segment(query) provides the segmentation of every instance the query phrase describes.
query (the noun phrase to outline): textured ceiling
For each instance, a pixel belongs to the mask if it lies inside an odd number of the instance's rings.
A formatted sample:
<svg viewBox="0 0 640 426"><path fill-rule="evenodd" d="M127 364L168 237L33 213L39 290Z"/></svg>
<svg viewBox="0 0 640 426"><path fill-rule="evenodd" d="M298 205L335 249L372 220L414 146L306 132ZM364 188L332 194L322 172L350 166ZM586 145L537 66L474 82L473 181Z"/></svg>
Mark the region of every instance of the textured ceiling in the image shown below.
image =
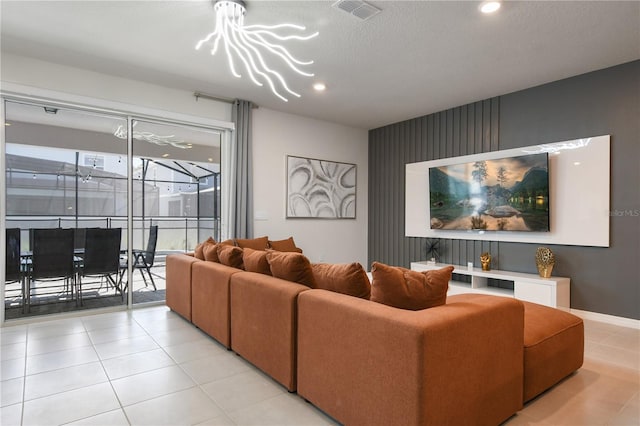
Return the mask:
<svg viewBox="0 0 640 426"><path fill-rule="evenodd" d="M198 91L223 97L248 99L269 108L368 129L626 62L640 58L640 2L582 1L507 1L497 15L485 16L478 12L478 2L444 1L369 1L383 12L367 21L361 21L333 7L331 1L247 1L247 24L294 22L321 34L309 42L289 42L290 50L301 59L313 59L314 79L283 72L292 89L303 95L286 103L275 97L268 88L255 86L248 78L238 79L231 76L224 56L194 50L195 43L214 29L214 13L211 1L21 1L1 0L2 51L191 91ZM316 79L325 82L328 90L318 95L310 87Z"/></svg>

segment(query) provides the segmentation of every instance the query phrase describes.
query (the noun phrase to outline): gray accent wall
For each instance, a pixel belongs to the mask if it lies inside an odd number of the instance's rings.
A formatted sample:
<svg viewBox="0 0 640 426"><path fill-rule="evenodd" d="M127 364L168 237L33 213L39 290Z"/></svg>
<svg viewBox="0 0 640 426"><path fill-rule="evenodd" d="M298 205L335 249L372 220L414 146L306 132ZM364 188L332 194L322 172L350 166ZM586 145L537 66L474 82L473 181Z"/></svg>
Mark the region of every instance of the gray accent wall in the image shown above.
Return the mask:
<svg viewBox="0 0 640 426"><path fill-rule="evenodd" d="M610 248L549 245L556 255L557 262L553 275L571 277L571 308L640 320L640 60L614 67L601 70L371 130L369 134L369 219L368 260L406 267L413 261L426 259L426 238L404 237L405 213L405 164L436 159L607 134L611 135L611 195ZM496 269L536 273L534 254L537 244L440 239L441 262L465 265L469 260L479 267L479 255L488 250L493 256L492 266Z"/></svg>

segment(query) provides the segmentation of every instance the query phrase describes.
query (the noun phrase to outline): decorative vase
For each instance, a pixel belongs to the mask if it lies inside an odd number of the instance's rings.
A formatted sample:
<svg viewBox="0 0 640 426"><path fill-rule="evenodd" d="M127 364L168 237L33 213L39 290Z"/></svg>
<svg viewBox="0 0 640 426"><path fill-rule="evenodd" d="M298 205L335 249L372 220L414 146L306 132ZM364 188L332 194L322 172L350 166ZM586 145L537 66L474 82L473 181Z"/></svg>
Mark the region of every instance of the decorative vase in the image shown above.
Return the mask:
<svg viewBox="0 0 640 426"><path fill-rule="evenodd" d="M543 247L538 247L535 255L536 265L540 276L544 278L550 278L553 268L555 264L555 257L553 253L549 248Z"/></svg>
<svg viewBox="0 0 640 426"><path fill-rule="evenodd" d="M487 271L491 270L491 257L490 253L486 252L485 252L481 254L480 259L482 267L482 270Z"/></svg>

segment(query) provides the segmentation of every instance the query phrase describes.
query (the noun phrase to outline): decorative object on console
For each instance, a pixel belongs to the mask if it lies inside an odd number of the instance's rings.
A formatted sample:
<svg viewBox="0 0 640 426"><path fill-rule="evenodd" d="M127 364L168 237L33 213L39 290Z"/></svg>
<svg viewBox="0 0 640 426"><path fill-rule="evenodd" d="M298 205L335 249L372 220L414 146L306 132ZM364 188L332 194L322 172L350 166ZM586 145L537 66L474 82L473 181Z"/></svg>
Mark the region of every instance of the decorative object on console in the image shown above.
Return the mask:
<svg viewBox="0 0 640 426"><path fill-rule="evenodd" d="M540 276L544 278L550 278L555 262L555 257L553 253L549 248L545 247L538 247L535 255L536 265Z"/></svg>
<svg viewBox="0 0 640 426"><path fill-rule="evenodd" d="M287 156L287 218L324 218L329 219L356 218L356 165L352 164L291 156Z"/></svg>
<svg viewBox="0 0 640 426"><path fill-rule="evenodd" d="M312 65L314 61L302 61L294 58L284 46L275 43L279 40L308 40L317 36L318 32L307 35L300 35L292 34L282 35L273 30L286 28L292 30L305 31L306 27L287 23L276 25L244 25L244 18L247 11L245 2L240 0L214 0L214 8L216 15L216 29L196 44L196 51L205 43L211 43L211 54L215 55L221 43L226 52L231 72L234 77L241 78L235 67L234 56L243 64L250 79L258 86L263 86L263 82L257 79L262 78L268 85L276 96L286 102L289 101L278 91L283 89L290 94L300 98L300 95L289 88L281 74L267 65L266 57L276 57L283 61L290 69L303 76L311 77L315 74L302 71L298 66ZM281 87L277 88L276 83Z"/></svg>
<svg viewBox="0 0 640 426"><path fill-rule="evenodd" d="M426 250L427 258L431 262L436 264L439 260L439 244L440 240L436 239L428 238L426 241Z"/></svg>
<svg viewBox="0 0 640 426"><path fill-rule="evenodd" d="M482 267L482 270L487 271L491 270L491 260L492 258L490 254L491 253L485 252L481 254L480 259Z"/></svg>

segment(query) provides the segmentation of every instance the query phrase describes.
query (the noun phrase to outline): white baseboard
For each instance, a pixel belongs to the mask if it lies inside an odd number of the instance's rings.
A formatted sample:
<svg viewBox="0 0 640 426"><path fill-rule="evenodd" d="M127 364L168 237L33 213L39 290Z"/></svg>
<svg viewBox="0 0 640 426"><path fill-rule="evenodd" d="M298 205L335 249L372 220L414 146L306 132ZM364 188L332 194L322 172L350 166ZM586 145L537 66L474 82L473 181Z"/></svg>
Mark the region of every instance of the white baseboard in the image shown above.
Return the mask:
<svg viewBox="0 0 640 426"><path fill-rule="evenodd" d="M606 323L618 326L627 327L636 329L640 329L640 320L638 320L622 317L615 316L593 312L588 311L584 311L576 309L571 309L571 313L584 319L600 322Z"/></svg>

